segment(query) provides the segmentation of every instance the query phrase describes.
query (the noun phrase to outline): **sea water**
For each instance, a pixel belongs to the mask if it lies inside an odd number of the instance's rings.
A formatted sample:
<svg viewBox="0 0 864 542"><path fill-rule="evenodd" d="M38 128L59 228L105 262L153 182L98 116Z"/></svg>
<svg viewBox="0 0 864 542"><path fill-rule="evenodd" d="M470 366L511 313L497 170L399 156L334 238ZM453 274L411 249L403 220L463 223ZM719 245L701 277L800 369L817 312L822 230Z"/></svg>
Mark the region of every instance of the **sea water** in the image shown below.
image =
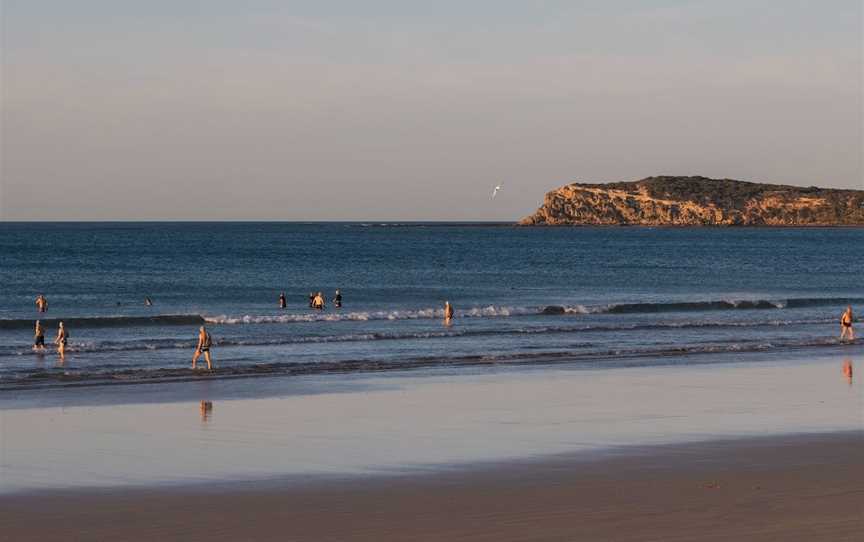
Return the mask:
<svg viewBox="0 0 864 542"><path fill-rule="evenodd" d="M589 365L593 368L699 362L700 356L746 352L839 352L839 316L846 305L864 306L864 230L852 228L530 228L498 224L255 223L0 223L0 390L88 383L143 382L188 377L199 325L207 326L214 340L212 352L218 376L383 370L441 366L459 368L490 364L542 367L564 362ZM42 355L31 350L34 320L42 319L50 345L59 320L65 321L70 337L68 355L61 365L52 349ZM309 309L307 296L320 290L329 302L324 312ZM47 313L37 314L33 299L41 292L50 301ZM447 326L443 321L443 302L452 302L457 317ZM343 306L336 309L331 301L337 288L343 293ZM278 307L279 292L286 292L287 308Z"/></svg>

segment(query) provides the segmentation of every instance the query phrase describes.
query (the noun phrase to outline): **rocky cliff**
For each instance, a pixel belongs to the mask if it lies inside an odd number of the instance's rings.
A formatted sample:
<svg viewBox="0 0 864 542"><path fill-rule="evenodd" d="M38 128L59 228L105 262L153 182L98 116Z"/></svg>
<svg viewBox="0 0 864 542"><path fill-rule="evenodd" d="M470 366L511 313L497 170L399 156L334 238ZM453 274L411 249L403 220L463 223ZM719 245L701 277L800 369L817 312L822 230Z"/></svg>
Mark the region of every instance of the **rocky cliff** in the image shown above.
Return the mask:
<svg viewBox="0 0 864 542"><path fill-rule="evenodd" d="M638 181L601 184L572 183L547 193L543 205L533 214L519 221L523 225L700 225L784 226L799 225L864 225L864 190L842 190L753 183L735 180L688 177L663 176L646 178Z"/></svg>

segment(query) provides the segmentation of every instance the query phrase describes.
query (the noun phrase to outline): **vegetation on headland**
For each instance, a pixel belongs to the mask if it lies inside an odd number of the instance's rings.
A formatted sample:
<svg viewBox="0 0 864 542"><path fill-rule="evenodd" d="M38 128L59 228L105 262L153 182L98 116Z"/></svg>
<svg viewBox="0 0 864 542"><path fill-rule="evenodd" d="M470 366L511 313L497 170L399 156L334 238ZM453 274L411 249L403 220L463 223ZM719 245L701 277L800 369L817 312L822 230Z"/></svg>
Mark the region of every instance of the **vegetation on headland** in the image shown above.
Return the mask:
<svg viewBox="0 0 864 542"><path fill-rule="evenodd" d="M652 226L669 225L692 226L799 226L864 225L864 190L845 190L756 183L727 179L712 179L704 177L658 176L631 182L619 182L602 184L572 183L547 193L542 206L533 214L518 222L523 225L639 225Z"/></svg>

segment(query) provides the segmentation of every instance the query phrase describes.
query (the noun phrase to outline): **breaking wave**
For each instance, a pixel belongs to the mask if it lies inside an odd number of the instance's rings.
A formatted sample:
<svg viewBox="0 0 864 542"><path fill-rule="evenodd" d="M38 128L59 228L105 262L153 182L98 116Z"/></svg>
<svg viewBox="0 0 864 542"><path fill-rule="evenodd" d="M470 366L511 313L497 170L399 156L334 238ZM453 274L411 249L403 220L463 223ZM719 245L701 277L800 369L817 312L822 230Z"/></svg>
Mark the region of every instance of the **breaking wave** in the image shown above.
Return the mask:
<svg viewBox="0 0 864 542"><path fill-rule="evenodd" d="M682 329L765 328L780 328L799 325L827 324L833 321L828 319L807 319L803 320L772 320L757 322L736 322L706 321L597 325L593 324L525 327L504 329L453 329L430 331L392 332L373 332L331 335L289 336L262 338L214 338L215 345L228 347L239 346L273 346L303 344L343 343L373 341L428 340L464 337L530 335L578 333L616 333L646 330ZM116 341L76 341L72 339L67 350L71 352L113 352L182 349L194 348L195 340L155 339ZM36 355L29 347L13 346L0 346L0 354Z"/></svg>
<svg viewBox="0 0 864 542"><path fill-rule="evenodd" d="M456 310L456 318L502 318L519 316L611 314L630 314L743 310L772 310L824 306L839 306L864 303L864 298L792 298L775 300L729 300L653 303L616 303L612 304L528 306L518 307L489 305ZM443 319L443 308L424 308L419 309L343 312L313 312L260 315L208 315L190 314L143 316L103 316L62 318L67 327L78 328L163 326L192 326L206 323L224 325L356 321L384 321L434 319ZM0 319L0 330L31 329L36 318L22 319ZM40 320L45 327L55 327L61 319L45 318Z"/></svg>
<svg viewBox="0 0 864 542"><path fill-rule="evenodd" d="M499 318L515 316L610 314L631 314L744 310L771 310L864 303L864 298L792 298L775 300L728 300L656 303L625 303L569 306L559 305L524 307L493 306L477 307L456 311L456 318ZM443 318L443 308L427 308L416 310L298 313L277 315L205 316L204 321L213 324L259 324L315 322L438 319Z"/></svg>

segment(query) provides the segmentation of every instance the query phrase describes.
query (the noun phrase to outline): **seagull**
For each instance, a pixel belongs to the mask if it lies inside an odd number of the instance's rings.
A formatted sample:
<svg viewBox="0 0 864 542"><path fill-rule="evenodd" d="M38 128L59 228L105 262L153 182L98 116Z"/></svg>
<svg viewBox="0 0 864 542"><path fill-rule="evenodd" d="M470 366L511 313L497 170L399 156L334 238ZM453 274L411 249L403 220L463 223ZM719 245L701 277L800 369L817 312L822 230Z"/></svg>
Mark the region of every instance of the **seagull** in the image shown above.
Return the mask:
<svg viewBox="0 0 864 542"><path fill-rule="evenodd" d="M499 183L498 185L494 186L493 191L491 198L494 199L499 191L502 189L503 183Z"/></svg>

